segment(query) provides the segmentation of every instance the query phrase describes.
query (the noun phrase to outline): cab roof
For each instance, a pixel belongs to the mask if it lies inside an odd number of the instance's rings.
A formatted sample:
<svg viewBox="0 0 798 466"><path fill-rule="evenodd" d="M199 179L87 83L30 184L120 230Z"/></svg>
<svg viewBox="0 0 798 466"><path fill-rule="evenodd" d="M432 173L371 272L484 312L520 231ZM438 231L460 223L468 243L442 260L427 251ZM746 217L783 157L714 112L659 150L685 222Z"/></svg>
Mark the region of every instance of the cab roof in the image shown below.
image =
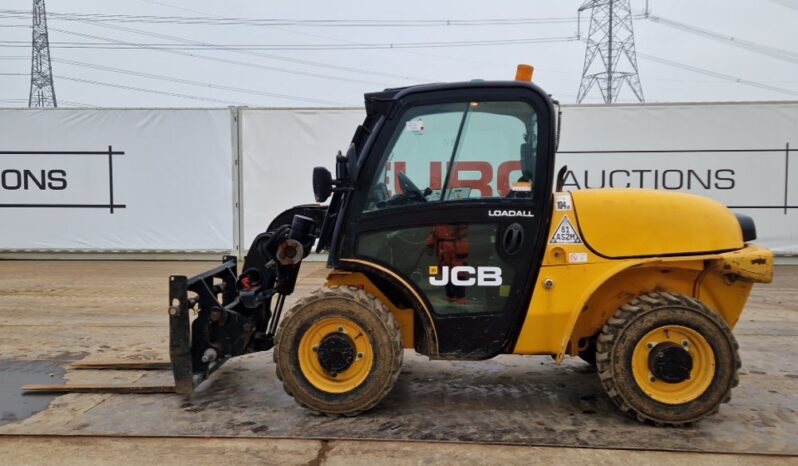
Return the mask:
<svg viewBox="0 0 798 466"><path fill-rule="evenodd" d="M551 96L533 82L515 80L507 81L491 81L473 80L475 81L423 84L397 88L391 88L381 91L368 93L364 95L367 114L371 115L375 113L386 114L395 102L411 95L455 90L508 89L514 88L531 90L541 96L547 101L553 104Z"/></svg>

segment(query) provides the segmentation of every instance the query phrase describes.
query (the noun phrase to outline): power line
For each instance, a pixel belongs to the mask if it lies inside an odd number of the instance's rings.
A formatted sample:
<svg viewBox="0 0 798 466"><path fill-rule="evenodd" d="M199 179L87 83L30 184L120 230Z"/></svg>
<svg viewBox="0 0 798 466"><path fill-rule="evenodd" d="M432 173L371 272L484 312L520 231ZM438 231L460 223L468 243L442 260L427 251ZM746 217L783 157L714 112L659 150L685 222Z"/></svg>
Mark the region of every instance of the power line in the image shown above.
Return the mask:
<svg viewBox="0 0 798 466"><path fill-rule="evenodd" d="M28 101L28 99L0 99L0 103L15 104L24 104L24 107L27 107Z"/></svg>
<svg viewBox="0 0 798 466"><path fill-rule="evenodd" d="M270 70L283 72L320 78L370 84L376 84L370 81L342 78L325 75L321 75L294 70L285 69L252 63L220 58L175 50L172 50L168 47L162 47L144 46L140 48L158 50L164 52L187 56L194 58L200 58L220 62ZM335 105L341 105L341 103L328 101L320 99L306 98L274 93L267 93L250 90L247 91L259 93L259 95L268 95L272 97L283 98L301 101L305 101ZM103 40L124 45L130 45L131 43L100 36L91 35L51 28L55 31L87 38ZM160 76L161 79L170 80L175 80L181 78L176 78ZM381 85L385 83L375 83ZM176 44L167 44L173 46ZM238 87L239 91L243 89Z"/></svg>
<svg viewBox="0 0 798 466"><path fill-rule="evenodd" d="M401 23L422 22L456 25L461 24L473 24L494 22L498 24L508 24L514 22L521 24L569 22L575 22L577 17L568 18L535 18L513 19L471 20L397 20ZM260 55L265 58L302 64L362 73L387 76L414 81L431 81L427 78L417 78L387 73L329 64L293 58L270 55ZM262 20L273 22L263 25L276 29L298 34L328 38L342 42L347 42L336 38L333 38L295 31L291 31L275 26L279 24L299 25L306 21L315 22L344 21L348 20ZM499 64L469 59L458 58L414 52L404 52L456 61L495 66L504 66ZM71 14L81 16L69 18L76 21L91 22L97 26L114 27L110 24L97 22L102 15L78 14ZM205 14L199 11L156 2L146 2L182 10ZM226 20L222 17L204 16L197 19ZM14 11L19 14L27 14L19 10L0 10L4 11ZM351 20L359 23L378 20ZM130 30L130 32L147 33L144 31ZM346 49L359 49L364 47L350 47ZM247 53L239 49L238 53ZM256 55L250 51L249 55ZM57 17L53 19L64 19ZM397 21L395 20L383 20L387 21Z"/></svg>
<svg viewBox="0 0 798 466"><path fill-rule="evenodd" d="M459 62L469 63L483 65L495 66L504 68L505 65L466 58L453 57L414 50L400 49L392 49L393 52L411 55L421 56ZM273 26L272 29L294 34L331 40L341 43L354 43L351 41L326 35L304 31L300 31L277 26ZM167 3L151 0L138 0L142 2L161 6L169 8L203 15L205 17L213 17L217 18L220 16L194 9L174 5ZM428 79L424 81L432 81ZM248 52L251 54L255 52Z"/></svg>
<svg viewBox="0 0 798 466"><path fill-rule="evenodd" d="M798 10L798 3L793 2L789 0L770 0L771 2L790 9L797 10Z"/></svg>
<svg viewBox="0 0 798 466"><path fill-rule="evenodd" d="M53 59L53 61L66 64L136 76L196 86L263 96L293 100L299 100L314 103L335 106L343 106L348 105L341 102L279 94L216 84L189 80L166 76L121 69L62 59ZM84 83L105 86L176 97L227 104L233 104L245 106L252 103L236 102L157 90L104 82L88 80L68 76L56 75L55 78ZM2 72L0 76L30 76L26 73L11 73Z"/></svg>
<svg viewBox="0 0 798 466"><path fill-rule="evenodd" d="M638 53L639 57L662 64L673 67L722 79L740 84L759 88L787 95L798 96L798 91L791 90L733 76L705 69L644 53Z"/></svg>
<svg viewBox="0 0 798 466"><path fill-rule="evenodd" d="M564 17L520 18L462 19L301 19L279 18L252 18L230 17L187 16L173 15L169 16L106 14L67 12L51 12L47 15L53 19L72 21L98 21L122 23L185 24L228 26L292 26L315 27L440 27L467 26L507 26L543 24L576 23L579 19L575 16ZM25 17L29 12L22 10L0 9L0 16L11 18Z"/></svg>
<svg viewBox="0 0 798 466"><path fill-rule="evenodd" d="M273 60L305 65L336 70L369 75L391 77L406 80L425 81L426 79L409 76L370 70L354 67L339 65L335 65L327 63L292 57L285 57L277 55L254 52L255 51L231 50L235 53L261 57ZM146 36L159 38L186 44L203 45L213 45L178 36L156 33L133 28L107 24L89 22L93 25Z"/></svg>
<svg viewBox="0 0 798 466"><path fill-rule="evenodd" d="M270 50L302 51L307 50L363 50L417 48L433 48L519 45L560 42L569 42L579 40L574 36L553 37L460 41L424 42L370 43L336 44L206 44L202 43L190 44L158 43L132 43L120 44L104 42L59 41L50 43L52 48L73 49L106 49L119 50L149 48L169 48L173 50L202 50L225 51ZM0 41L0 45L12 46L22 46L28 43L21 41ZM62 31L52 27L53 31Z"/></svg>
<svg viewBox="0 0 798 466"><path fill-rule="evenodd" d="M96 108L100 108L97 106L83 103L79 102L65 100L61 100L59 101L62 105L62 109L64 104L68 105L67 106L75 107Z"/></svg>
<svg viewBox="0 0 798 466"><path fill-rule="evenodd" d="M215 89L261 96L328 105L339 106L347 105L340 102L275 93L205 82L196 81L180 78L117 68L76 61L64 59L52 59L56 62L76 66L104 71L171 82L199 87Z"/></svg>
<svg viewBox="0 0 798 466"><path fill-rule="evenodd" d="M146 93L175 97L186 99L209 102L219 103L227 105L233 104L236 105L243 106L250 105L247 103L223 100L212 98L186 94L176 93L166 91L162 91L138 87L85 79L67 76L57 75L58 79L100 86L129 90Z"/></svg>
<svg viewBox="0 0 798 466"><path fill-rule="evenodd" d="M793 63L798 63L798 53L742 39L673 20L657 16L650 15L647 19L653 22L675 29L695 35L721 42L728 45Z"/></svg>
<svg viewBox="0 0 798 466"><path fill-rule="evenodd" d="M240 61L207 55L203 55L186 51L176 50L168 46L152 46L144 44L136 44L106 37L93 35L52 28L51 30L66 34L92 39L103 40L120 44L148 50L155 50L167 53L195 58L248 67L280 72L290 74L308 76L322 79L326 79L360 84L379 85L385 85L385 83L377 83L371 81L318 74L296 70L275 67L256 63Z"/></svg>
<svg viewBox="0 0 798 466"><path fill-rule="evenodd" d="M115 47L109 44L98 47L88 47L82 44L76 46L62 47L57 48L85 48L148 49L220 62L285 73L324 79L388 87L387 83L340 77L271 66L214 57L178 51L173 48L181 46L177 44L164 44L158 45L136 44L100 36L84 34L59 29L51 28L51 30L67 34L76 35L81 37L102 40L119 45ZM357 68L334 65L306 60L289 58L244 51L239 52L251 55L261 55L267 58L314 66L330 68L360 73L365 73L395 77L402 79L411 80L411 77L387 73L374 72ZM127 28L99 23L89 23L94 25L113 28L130 32L190 42L194 42L186 39ZM20 47L24 45L13 43L16 41L5 41L5 47ZM213 44L205 44L204 49L213 50ZM224 50L235 51L221 46L216 50ZM201 45L196 48L200 50Z"/></svg>
<svg viewBox="0 0 798 466"><path fill-rule="evenodd" d="M62 104L66 104L67 106L76 107L98 108L96 106L79 102L63 100L58 100ZM0 99L0 102L9 103L23 103L27 104L28 100L26 99Z"/></svg>
<svg viewBox="0 0 798 466"><path fill-rule="evenodd" d="M55 75L54 77L60 80L64 80L100 86L110 87L120 89L130 90L147 93L182 98L186 99L210 102L219 103L227 105L233 105L246 106L251 104L249 103L223 100L200 96L162 91L151 89L105 82L61 75ZM27 76L27 73L0 73L0 76Z"/></svg>
<svg viewBox="0 0 798 466"><path fill-rule="evenodd" d="M347 105L341 102L278 93L268 92L245 88L230 86L214 83L203 82L168 76L123 69L64 59L54 59L52 61L59 63L104 71L112 72L134 76L161 80L200 87L216 89L261 96L269 97L327 105L342 106ZM0 60L27 60L26 56L0 56ZM27 76L26 73L5 73L0 75L12 75Z"/></svg>
<svg viewBox="0 0 798 466"><path fill-rule="evenodd" d="M348 105L340 102L286 94L262 91L248 88L237 87L214 83L196 81L175 77L142 72L65 59L59 59L53 58L53 62L93 69L112 72L134 76L149 78L206 88L210 88L261 96L278 98L326 105L343 106ZM0 56L0 60L28 60L27 56ZM20 76L28 76L24 73L19 73Z"/></svg>

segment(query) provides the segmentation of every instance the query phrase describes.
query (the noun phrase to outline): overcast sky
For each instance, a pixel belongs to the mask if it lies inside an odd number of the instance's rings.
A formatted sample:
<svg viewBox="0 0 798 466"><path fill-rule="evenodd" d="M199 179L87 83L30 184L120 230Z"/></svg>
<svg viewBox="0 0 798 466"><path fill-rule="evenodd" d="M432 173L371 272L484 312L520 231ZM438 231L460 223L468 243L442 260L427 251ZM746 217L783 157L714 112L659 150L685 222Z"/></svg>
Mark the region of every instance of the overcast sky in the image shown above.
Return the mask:
<svg viewBox="0 0 798 466"><path fill-rule="evenodd" d="M516 63L532 63L536 68L535 81L564 103L575 102L581 74L585 44L576 40L554 42L435 48L358 50L271 50L244 51L183 49L176 51L163 50L171 44L189 45L193 43L273 46L371 44L428 42L485 41L543 38L568 38L576 35L577 23L571 20L583 0L464 1L460 0L348 1L295 1L291 2L184 0L46 0L58 106L89 105L111 107L173 107L241 105L289 107L314 106L361 106L364 92L425 82L456 81L475 79L513 79ZM642 89L648 102L683 101L798 100L798 0L649 0L651 15L720 34L719 40L643 18L634 21ZM3 0L0 14L0 107L26 106L29 90L31 19L14 12L30 12L32 0ZM458 20L564 18L553 23L467 26L438 24L413 27L392 23L390 27L322 27L317 24L247 25L190 24L97 21L95 17L57 17L65 13L182 17L208 17L305 20ZM751 42L753 51L734 46L723 36ZM119 43L156 44L161 50L133 48ZM646 0L632 0L633 12L642 13ZM589 12L582 17L582 35L587 33ZM628 91L620 101L632 101ZM599 101L596 92L586 102ZM75 42L90 42L91 49Z"/></svg>

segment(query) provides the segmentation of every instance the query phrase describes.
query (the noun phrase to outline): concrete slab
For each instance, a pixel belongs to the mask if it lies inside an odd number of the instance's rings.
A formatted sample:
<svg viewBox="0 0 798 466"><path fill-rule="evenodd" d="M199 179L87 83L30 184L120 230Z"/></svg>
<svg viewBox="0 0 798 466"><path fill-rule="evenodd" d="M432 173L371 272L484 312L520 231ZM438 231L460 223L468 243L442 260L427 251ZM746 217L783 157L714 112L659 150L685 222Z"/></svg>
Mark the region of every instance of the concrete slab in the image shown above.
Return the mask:
<svg viewBox="0 0 798 466"><path fill-rule="evenodd" d="M170 439L140 438L136 439L27 437L11 438L0 437L0 455L5 465L24 465L83 466L92 464L121 466L125 465L138 466L149 464L164 466L176 466L190 464L205 465L214 464L244 466L249 465L312 465L322 447L322 442L307 440L288 440L277 443L248 439Z"/></svg>
<svg viewBox="0 0 798 466"><path fill-rule="evenodd" d="M294 404L276 378L270 352L239 357L229 362L191 397L168 395L96 395L98 403L85 411L75 411L76 403L86 395L68 395L53 403L48 410L18 424L5 426L1 433L73 435L260 437L339 439L429 440L530 445L551 445L612 448L755 453L798 454L798 427L795 410L798 379L782 375L746 371L732 401L714 417L689 428L667 429L645 426L620 414L604 394L593 371L585 364L573 359L559 366L542 358L502 356L489 361L475 362L430 361L408 352L403 371L394 390L376 409L355 418L331 418L311 414ZM165 373L138 380L142 383L157 383L170 377Z"/></svg>
<svg viewBox="0 0 798 466"><path fill-rule="evenodd" d="M353 419L317 417L296 406L277 381L269 352L233 359L189 399L173 395L66 395L57 398L47 410L25 420L0 427L1 434L224 436L330 439L424 440L635 449L784 454L798 455L798 364L793 357L798 347L798 268L780 267L774 285L757 287L737 330L743 361L740 385L718 415L689 428L667 429L644 426L619 414L603 393L590 367L575 359L558 366L548 358L507 356L480 362L430 361L409 352L397 387L377 409ZM166 358L166 276L188 269L201 270L209 264L185 263L87 263L52 263L1 263L0 328L12 338L0 340L0 355L4 358L47 358L48 347L56 353L86 353L101 359L123 357ZM169 380L169 373L70 371L65 377L74 383L127 382L157 383ZM294 299L318 285L325 275L318 264L307 264ZM36 287L34 279L47 281L48 287Z"/></svg>
<svg viewBox="0 0 798 466"><path fill-rule="evenodd" d="M368 466L387 464L394 466L414 466L425 464L467 466L480 466L488 464L515 465L575 465L636 466L642 464L656 466L688 463L692 466L747 466L753 464L768 466L795 465L795 459L790 457L768 456L587 449L419 442L363 441L327 441L272 439L145 438L69 437L0 437L0 453L6 465L77 466L113 464L117 466L139 466L143 464L156 464L162 466L193 464L233 464L237 466L287 465Z"/></svg>

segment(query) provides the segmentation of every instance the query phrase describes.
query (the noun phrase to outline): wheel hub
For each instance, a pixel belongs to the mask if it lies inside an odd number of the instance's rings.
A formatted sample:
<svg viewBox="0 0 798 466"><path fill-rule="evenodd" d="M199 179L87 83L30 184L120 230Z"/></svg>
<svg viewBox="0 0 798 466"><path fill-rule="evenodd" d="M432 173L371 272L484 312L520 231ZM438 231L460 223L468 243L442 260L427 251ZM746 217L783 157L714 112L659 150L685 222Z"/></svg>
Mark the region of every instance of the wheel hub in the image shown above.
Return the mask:
<svg viewBox="0 0 798 466"><path fill-rule="evenodd" d="M357 352L354 344L345 334L337 333L333 333L324 338L318 347L317 352L319 363L324 370L334 376L349 369L356 358Z"/></svg>
<svg viewBox="0 0 798 466"><path fill-rule="evenodd" d="M692 357L688 351L682 346L672 342L664 342L655 346L651 351L649 355L649 367L651 372L656 379L673 384L682 382L690 379L690 374L693 368L693 362Z"/></svg>
<svg viewBox="0 0 798 466"><path fill-rule="evenodd" d="M354 321L342 317L334 316L322 318L314 322L302 335L297 352L300 368L304 377L313 387L324 392L340 394L353 390L365 382L373 367L375 356L371 341L364 328Z"/></svg>

